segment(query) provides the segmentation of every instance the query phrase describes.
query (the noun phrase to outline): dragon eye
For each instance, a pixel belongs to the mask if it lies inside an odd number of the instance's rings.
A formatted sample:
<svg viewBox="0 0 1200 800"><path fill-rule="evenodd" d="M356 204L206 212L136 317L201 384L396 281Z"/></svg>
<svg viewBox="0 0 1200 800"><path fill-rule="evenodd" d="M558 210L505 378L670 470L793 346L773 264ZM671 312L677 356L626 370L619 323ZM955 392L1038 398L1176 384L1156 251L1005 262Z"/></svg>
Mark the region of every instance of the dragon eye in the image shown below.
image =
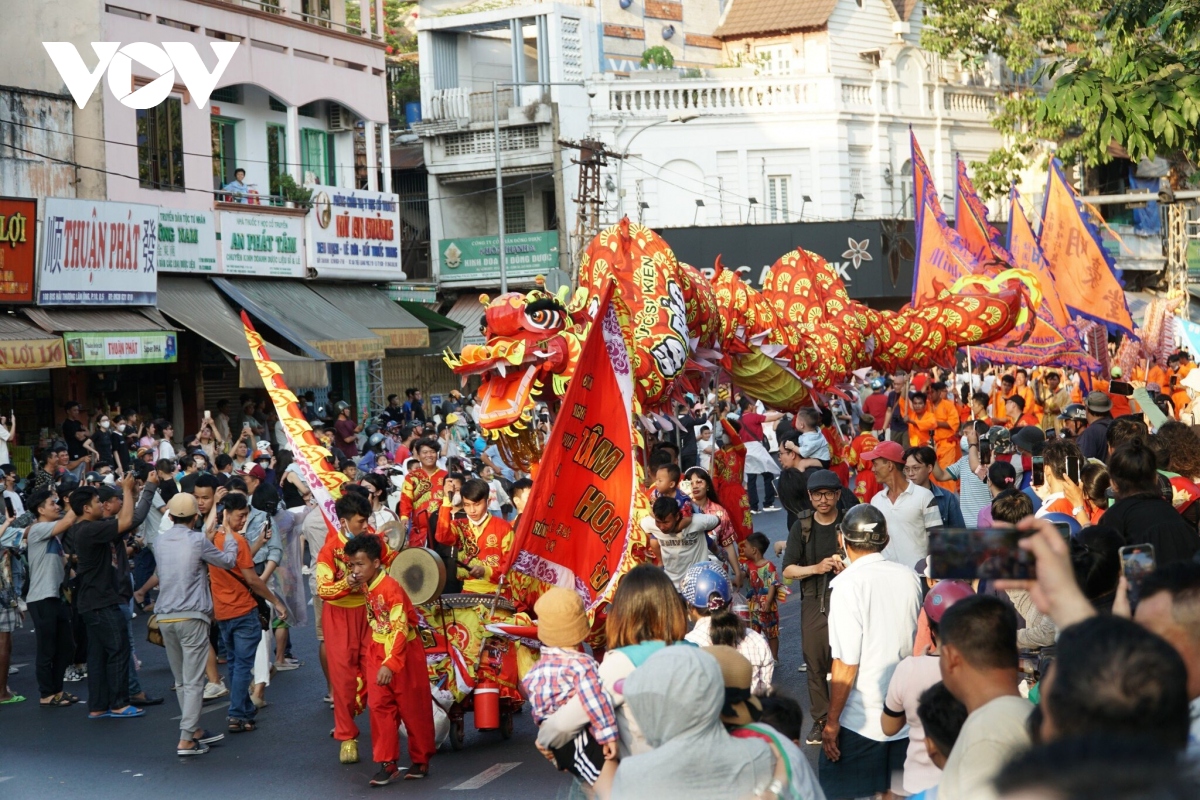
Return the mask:
<svg viewBox="0 0 1200 800"><path fill-rule="evenodd" d="M535 327L543 329L550 329L559 327L562 319L561 315L558 311L547 309L535 309L527 312L526 316L530 323Z"/></svg>

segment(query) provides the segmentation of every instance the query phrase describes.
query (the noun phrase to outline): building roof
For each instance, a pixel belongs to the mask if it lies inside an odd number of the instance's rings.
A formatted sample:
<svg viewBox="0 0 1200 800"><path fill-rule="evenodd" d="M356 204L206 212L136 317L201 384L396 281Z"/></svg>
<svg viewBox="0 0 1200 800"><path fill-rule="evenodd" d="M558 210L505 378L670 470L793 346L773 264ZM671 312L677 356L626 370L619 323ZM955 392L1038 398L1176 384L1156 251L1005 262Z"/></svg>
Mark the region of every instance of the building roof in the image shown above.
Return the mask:
<svg viewBox="0 0 1200 800"><path fill-rule="evenodd" d="M824 27L837 4L838 0L732 0L723 21L714 32L714 36L719 39L745 38L756 35Z"/></svg>

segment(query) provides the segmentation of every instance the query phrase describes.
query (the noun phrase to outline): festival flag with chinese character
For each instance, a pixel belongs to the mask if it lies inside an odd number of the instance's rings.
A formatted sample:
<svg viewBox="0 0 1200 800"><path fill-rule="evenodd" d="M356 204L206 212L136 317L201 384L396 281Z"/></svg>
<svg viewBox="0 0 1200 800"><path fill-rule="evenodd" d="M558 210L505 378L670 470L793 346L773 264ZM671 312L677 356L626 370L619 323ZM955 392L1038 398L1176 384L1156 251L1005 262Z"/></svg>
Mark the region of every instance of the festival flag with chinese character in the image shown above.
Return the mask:
<svg viewBox="0 0 1200 800"><path fill-rule="evenodd" d="M633 370L616 308L611 301L613 285L610 281L602 293L593 324L580 353L578 365L562 399L561 408L549 436L527 506L518 523L508 567L547 584L574 589L584 599L590 614L611 598L620 576L644 557L645 535L635 521L637 466L633 425Z"/></svg>
<svg viewBox="0 0 1200 800"><path fill-rule="evenodd" d="M988 222L986 209L968 175L966 165L960 158L956 158L956 170L957 184L955 214L955 230L962 239L965 246L975 257L985 264L992 262L998 262L1003 265L1011 263L1012 259L1000 244L1000 233Z"/></svg>
<svg viewBox="0 0 1200 800"><path fill-rule="evenodd" d="M1000 346L980 346L972 349L981 357L994 362L1026 367L1050 366L1071 367L1081 370L1097 370L1099 366L1084 349L1079 332L1070 321L1056 289L1054 281L1036 238L1019 202L1019 197L1015 185L1010 194L1010 221L1007 251L1014 268L1026 271L1036 277L1040 295L1029 335Z"/></svg>
<svg viewBox="0 0 1200 800"><path fill-rule="evenodd" d="M279 367L269 356L262 338L255 330L247 314L242 310L241 317L250 351L284 429L294 460L325 518L330 532L337 530L337 518L334 501L341 493L341 486L349 479L333 467L330 451L319 443L301 408L297 398L288 388Z"/></svg>
<svg viewBox="0 0 1200 800"><path fill-rule="evenodd" d="M1055 159L1051 165L1043 207L1040 245L1052 272L1057 290L1066 308L1072 313L1102 323L1111 332L1123 332L1132 336L1134 324L1126 302L1119 272L1102 245L1099 233L1087 217L1074 191L1064 178L1059 161Z"/></svg>
<svg viewBox="0 0 1200 800"><path fill-rule="evenodd" d="M911 305L915 308L932 303L943 290L947 290L960 279L972 275L981 275L987 272L957 233L948 226L930 171L914 135L910 130L914 181L914 196L917 202L915 211L916 252L913 289Z"/></svg>

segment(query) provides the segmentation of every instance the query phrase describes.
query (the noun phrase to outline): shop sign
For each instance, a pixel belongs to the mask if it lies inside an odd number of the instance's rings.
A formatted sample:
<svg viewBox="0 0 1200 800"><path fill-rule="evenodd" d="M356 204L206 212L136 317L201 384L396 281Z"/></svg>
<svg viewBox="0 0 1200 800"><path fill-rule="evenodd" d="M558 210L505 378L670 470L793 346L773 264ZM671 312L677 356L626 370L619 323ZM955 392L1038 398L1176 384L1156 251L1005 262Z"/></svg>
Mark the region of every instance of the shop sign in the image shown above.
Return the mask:
<svg viewBox="0 0 1200 800"><path fill-rule="evenodd" d="M36 200L20 198L0 198L0 303L29 303L33 301L34 271L36 260L36 247L37 207Z"/></svg>
<svg viewBox="0 0 1200 800"><path fill-rule="evenodd" d="M148 332L71 332L62 334L66 352L66 362L68 366L86 366L172 363L177 361L177 334L173 332L152 331Z"/></svg>
<svg viewBox="0 0 1200 800"><path fill-rule="evenodd" d="M440 257L440 279L444 282L475 281L483 280L499 282L499 249L497 236L439 239L437 251ZM559 235L557 231L511 234L504 237L506 260L506 274L508 279L532 278L544 274L559 265Z"/></svg>
<svg viewBox="0 0 1200 800"><path fill-rule="evenodd" d="M238 211L221 211L219 215L220 231L221 274L237 276L305 278L305 272L300 244L302 233L302 223L299 216L263 214Z"/></svg>
<svg viewBox="0 0 1200 800"><path fill-rule="evenodd" d="M400 261L400 228L399 197L394 194L310 184L305 187L312 190L313 209L306 217L306 226L308 265L321 277L378 281L402 281L404 277Z"/></svg>
<svg viewBox="0 0 1200 800"><path fill-rule="evenodd" d="M174 272L215 274L217 270L217 255L215 225L213 212L205 210L198 211L173 209L160 207L158 231L158 268L160 272Z"/></svg>
<svg viewBox="0 0 1200 800"><path fill-rule="evenodd" d="M65 367L63 341L61 337L41 339L0 341L0 370L31 370Z"/></svg>
<svg viewBox="0 0 1200 800"><path fill-rule="evenodd" d="M113 202L51 198L46 203L37 303L44 306L113 305L156 305L158 208L154 206Z"/></svg>

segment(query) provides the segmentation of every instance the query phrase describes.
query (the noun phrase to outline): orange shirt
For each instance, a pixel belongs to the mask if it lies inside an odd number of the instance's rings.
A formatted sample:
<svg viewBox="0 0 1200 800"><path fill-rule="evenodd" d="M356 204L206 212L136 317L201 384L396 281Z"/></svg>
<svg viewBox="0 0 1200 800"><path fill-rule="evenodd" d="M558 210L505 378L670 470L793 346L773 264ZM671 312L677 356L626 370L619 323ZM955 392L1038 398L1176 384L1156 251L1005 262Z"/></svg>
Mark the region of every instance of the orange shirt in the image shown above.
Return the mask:
<svg viewBox="0 0 1200 800"><path fill-rule="evenodd" d="M909 409L908 413L909 417L916 420L916 424L909 422L908 427L910 446L925 446L931 443L931 435L937 426L937 419L931 409L927 405L924 413L917 415L914 409Z"/></svg>
<svg viewBox="0 0 1200 800"><path fill-rule="evenodd" d="M243 536L237 533L232 534L237 544L237 556L235 570L230 570L208 565L215 618L222 621L233 619L244 615L257 607L257 602L241 575L243 569L254 569L254 564L249 545ZM219 550L224 548L226 532L218 529L212 542Z"/></svg>
<svg viewBox="0 0 1200 800"><path fill-rule="evenodd" d="M484 576L478 579L469 577L469 569L459 568L459 577L464 580L463 592L490 593L496 591L500 575L498 570L514 543L514 535L511 524L488 513L478 526L467 519L453 519L452 507L444 503L438 514L438 522L435 538L438 543L459 548L458 561L468 567L483 566Z"/></svg>
<svg viewBox="0 0 1200 800"><path fill-rule="evenodd" d="M1042 511L1046 514L1053 513L1062 513L1073 517L1073 507L1070 501L1063 497L1059 497L1048 505L1043 507Z"/></svg>
<svg viewBox="0 0 1200 800"><path fill-rule="evenodd" d="M402 486L399 507L399 517L409 519L408 546L425 547L428 541L429 521L431 516L441 503L445 480L448 474L444 469L435 469L432 475L419 466L406 475Z"/></svg>
<svg viewBox="0 0 1200 800"><path fill-rule="evenodd" d="M933 409L937 423L945 422L950 428L937 427L934 432L934 440L939 443L950 440L955 440L959 438L958 430L962 420L958 408L950 399L943 399L935 405Z"/></svg>
<svg viewBox="0 0 1200 800"><path fill-rule="evenodd" d="M317 584L316 594L324 601L340 607L353 608L364 605L365 597L361 591L349 584L351 569L344 552L345 544L351 537L340 530L329 533L317 558L316 566ZM379 537L382 550L382 562L385 568L391 564L395 557L395 551L391 550L383 538Z"/></svg>
<svg viewBox="0 0 1200 800"><path fill-rule="evenodd" d="M998 380L996 387L993 391L991 401L991 410L992 424L1001 426L1010 427L1005 406L1007 399L1015 394L1015 390L1009 393L1004 393Z"/></svg>
<svg viewBox="0 0 1200 800"><path fill-rule="evenodd" d="M1169 377L1167 371L1160 366L1156 365L1150 368L1146 378L1146 383L1157 383L1163 391L1168 391Z"/></svg>

